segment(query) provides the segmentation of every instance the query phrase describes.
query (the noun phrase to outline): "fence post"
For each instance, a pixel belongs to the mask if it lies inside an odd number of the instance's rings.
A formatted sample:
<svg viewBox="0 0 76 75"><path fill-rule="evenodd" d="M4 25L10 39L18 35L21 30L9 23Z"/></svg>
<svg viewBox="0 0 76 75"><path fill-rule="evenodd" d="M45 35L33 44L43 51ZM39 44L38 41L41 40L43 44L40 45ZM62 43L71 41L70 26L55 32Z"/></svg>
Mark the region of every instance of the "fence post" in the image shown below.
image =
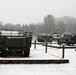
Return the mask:
<svg viewBox="0 0 76 75"><path fill-rule="evenodd" d="M45 43L45 53L47 53L47 40Z"/></svg>
<svg viewBox="0 0 76 75"><path fill-rule="evenodd" d="M64 58L65 46L63 44L62 54L62 58Z"/></svg>
<svg viewBox="0 0 76 75"><path fill-rule="evenodd" d="M36 49L36 39L34 42L34 49Z"/></svg>

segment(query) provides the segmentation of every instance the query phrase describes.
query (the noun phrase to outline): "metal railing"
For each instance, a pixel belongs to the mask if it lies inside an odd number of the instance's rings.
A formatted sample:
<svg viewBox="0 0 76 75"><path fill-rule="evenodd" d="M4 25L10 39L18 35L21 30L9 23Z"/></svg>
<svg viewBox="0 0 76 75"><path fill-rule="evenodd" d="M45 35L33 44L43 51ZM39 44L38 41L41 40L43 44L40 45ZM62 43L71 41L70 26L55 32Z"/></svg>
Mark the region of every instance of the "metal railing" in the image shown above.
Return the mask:
<svg viewBox="0 0 76 75"><path fill-rule="evenodd" d="M65 56L65 49L69 49L67 48L71 49L75 49L76 52L76 46L65 46L64 44L59 46L48 45L48 44L47 40L44 45L43 43L45 42L36 42L36 39L33 44L32 42L33 45L34 43L34 49L36 49L36 45L42 44L40 45L45 46L45 53L47 53L48 49L47 51L47 47L58 48L58 49L62 49L62 58L66 57ZM57 44L55 43L53 43L53 44ZM51 43L51 44L52 44L52 43Z"/></svg>

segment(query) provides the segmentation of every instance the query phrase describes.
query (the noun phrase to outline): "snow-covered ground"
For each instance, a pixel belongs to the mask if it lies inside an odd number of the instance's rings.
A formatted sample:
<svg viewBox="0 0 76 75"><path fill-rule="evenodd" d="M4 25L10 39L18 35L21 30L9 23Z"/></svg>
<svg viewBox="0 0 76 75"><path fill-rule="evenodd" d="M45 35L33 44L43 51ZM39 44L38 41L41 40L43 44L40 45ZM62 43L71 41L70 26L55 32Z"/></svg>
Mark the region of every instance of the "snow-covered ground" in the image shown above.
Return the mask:
<svg viewBox="0 0 76 75"><path fill-rule="evenodd" d="M69 59L69 63L65 64L0 64L0 75L75 75L76 73L76 53L75 49L65 49L65 59ZM34 50L34 46L32 44L30 55L30 57L24 59L32 59L30 58L35 59L62 59L62 49L51 48L49 46L48 49L47 53L45 53L45 47L41 45L38 45L36 50L35 48ZM16 59L18 58L8 58L11 59ZM20 58L18 59L23 59L24 58ZM2 58L0 58L0 59L4 59Z"/></svg>

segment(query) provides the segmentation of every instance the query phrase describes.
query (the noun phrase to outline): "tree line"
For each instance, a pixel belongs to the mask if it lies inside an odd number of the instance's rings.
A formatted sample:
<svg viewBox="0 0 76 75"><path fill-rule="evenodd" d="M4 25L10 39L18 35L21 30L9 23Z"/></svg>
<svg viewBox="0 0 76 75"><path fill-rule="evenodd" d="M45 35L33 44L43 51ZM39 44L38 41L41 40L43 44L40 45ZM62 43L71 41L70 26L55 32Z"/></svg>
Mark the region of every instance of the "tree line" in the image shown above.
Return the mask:
<svg viewBox="0 0 76 75"><path fill-rule="evenodd" d="M67 16L56 18L52 15L50 14L46 16L45 15L42 23L33 24L35 23L28 24L30 25L25 24L21 25L22 24L15 24L15 25L11 23L7 23L3 25L3 24L0 20L0 30L23 30L25 32L33 32L34 35L37 35L43 33L53 35L55 33L61 34L65 32L67 32L76 33L76 18Z"/></svg>

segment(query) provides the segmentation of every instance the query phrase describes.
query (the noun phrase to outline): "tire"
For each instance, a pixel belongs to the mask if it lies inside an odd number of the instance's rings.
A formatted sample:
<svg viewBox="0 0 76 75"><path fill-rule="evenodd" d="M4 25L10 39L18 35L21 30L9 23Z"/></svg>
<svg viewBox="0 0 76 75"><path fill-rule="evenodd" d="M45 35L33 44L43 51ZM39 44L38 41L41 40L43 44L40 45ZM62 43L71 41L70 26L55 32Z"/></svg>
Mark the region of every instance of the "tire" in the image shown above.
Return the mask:
<svg viewBox="0 0 76 75"><path fill-rule="evenodd" d="M61 44L60 40L57 40L58 44L61 45Z"/></svg>
<svg viewBox="0 0 76 75"><path fill-rule="evenodd" d="M29 57L29 52L24 51L24 57Z"/></svg>
<svg viewBox="0 0 76 75"><path fill-rule="evenodd" d="M71 44L74 45L74 43Z"/></svg>
<svg viewBox="0 0 76 75"><path fill-rule="evenodd" d="M2 51L0 51L0 57L4 56L3 55Z"/></svg>
<svg viewBox="0 0 76 75"><path fill-rule="evenodd" d="M68 41L65 43L68 45L70 45L70 42Z"/></svg>
<svg viewBox="0 0 76 75"><path fill-rule="evenodd" d="M5 57L7 56L7 53L4 51L2 51L2 56Z"/></svg>
<svg viewBox="0 0 76 75"><path fill-rule="evenodd" d="M25 57L29 57L30 52L30 48L26 48L28 49L24 51L24 55Z"/></svg>

